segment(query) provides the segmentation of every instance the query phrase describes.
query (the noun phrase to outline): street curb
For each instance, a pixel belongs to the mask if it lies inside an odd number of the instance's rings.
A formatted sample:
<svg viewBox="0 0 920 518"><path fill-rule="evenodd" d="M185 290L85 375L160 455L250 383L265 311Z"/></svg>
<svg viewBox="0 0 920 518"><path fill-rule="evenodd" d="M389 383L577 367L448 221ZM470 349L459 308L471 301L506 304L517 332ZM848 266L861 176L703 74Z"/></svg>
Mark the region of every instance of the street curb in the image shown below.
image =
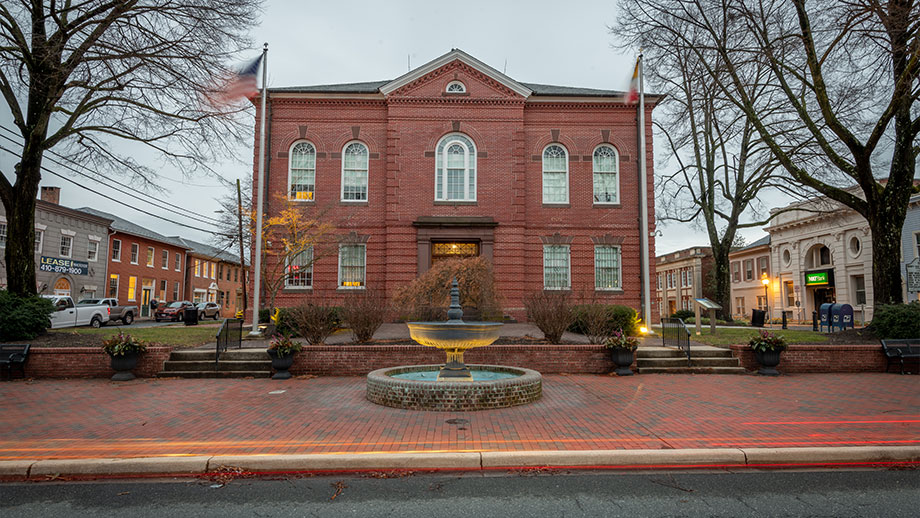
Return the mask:
<svg viewBox="0 0 920 518"><path fill-rule="evenodd" d="M94 477L201 475L229 470L250 473L359 472L388 470L449 471L476 471L500 469L555 468L637 470L660 469L729 469L734 468L771 469L832 466L920 464L920 446L861 446L855 447L753 448L642 450L505 451L413 453L253 455L81 459L64 459L0 461L0 477L7 479L36 479L61 476Z"/></svg>

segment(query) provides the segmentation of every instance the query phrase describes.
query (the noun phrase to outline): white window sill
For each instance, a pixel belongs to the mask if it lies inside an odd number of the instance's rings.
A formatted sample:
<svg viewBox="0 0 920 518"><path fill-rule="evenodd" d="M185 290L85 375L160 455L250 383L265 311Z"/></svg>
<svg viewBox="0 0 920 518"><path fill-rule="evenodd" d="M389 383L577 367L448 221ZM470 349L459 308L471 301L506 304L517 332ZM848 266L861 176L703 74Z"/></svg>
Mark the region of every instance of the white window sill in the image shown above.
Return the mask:
<svg viewBox="0 0 920 518"><path fill-rule="evenodd" d="M310 286L285 286L284 288L285 290L304 291L312 291L314 287Z"/></svg>

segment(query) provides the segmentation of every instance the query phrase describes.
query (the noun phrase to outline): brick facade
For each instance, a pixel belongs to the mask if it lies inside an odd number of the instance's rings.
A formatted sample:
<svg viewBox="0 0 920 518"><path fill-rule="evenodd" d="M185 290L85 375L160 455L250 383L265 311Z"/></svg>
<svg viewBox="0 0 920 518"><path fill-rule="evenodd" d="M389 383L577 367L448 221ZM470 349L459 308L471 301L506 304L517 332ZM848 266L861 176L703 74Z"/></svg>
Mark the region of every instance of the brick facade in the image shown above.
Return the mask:
<svg viewBox="0 0 920 518"><path fill-rule="evenodd" d="M780 363L776 368L782 373L847 373L870 372L884 372L886 368L886 358L879 344L854 345L798 345L792 344L781 355ZM741 366L748 370L756 370L760 368L753 352L748 345L731 345L732 355L739 359ZM896 372L892 367L892 372Z"/></svg>
<svg viewBox="0 0 920 518"><path fill-rule="evenodd" d="M335 239L350 239L366 246L366 287L384 289L389 296L424 272L430 263L432 245L439 241L476 243L480 254L491 258L506 314L523 319L523 295L544 288L544 244L555 243L568 248L570 288L574 294L589 293L607 302L640 308L640 274L637 107L625 103L623 93L536 85L522 85L459 51L454 51L395 80L370 87L364 84L329 87L280 88L269 93L266 214L277 214L289 189L290 153L294 144L305 141L315 147L315 189L310 200L297 201L311 210L320 211L337 226ZM439 140L450 134L462 134L475 145L476 180L474 201L436 201L435 172ZM321 297L335 300L347 290L340 287L338 253L333 252L314 261L310 289L284 289L275 302L284 307ZM367 201L342 201L343 152L350 142L362 142L368 150ZM615 204L594 203L593 153L603 143L613 147L618 154L619 201ZM543 154L549 144L561 145L567 153L567 203L543 203ZM618 289L595 290L595 250L597 246L620 247L621 259ZM657 98L647 97L646 128L649 194L653 191L651 111ZM453 81L463 82L466 92L456 94L446 93L446 85ZM277 261L279 242L267 248L265 262ZM649 214L654 216L654 201L649 195ZM654 239L650 239L650 257L654 257Z"/></svg>
<svg viewBox="0 0 920 518"><path fill-rule="evenodd" d="M154 299L160 302L172 301L182 297L184 292L184 270L186 258L186 249L173 244L117 231L109 236L108 279L104 295L109 297L113 296L117 298L120 304L144 306L145 290L150 292L147 301L149 311L149 300ZM119 241L120 255L116 260L113 245L115 241ZM152 266L148 265L148 249L153 249L153 259ZM132 248L137 245L137 261L132 261ZM148 316L144 308L141 308L140 316ZM163 263L164 251L167 255L167 264ZM132 277L134 280L133 297L131 291ZM177 257L180 264L176 269ZM113 285L117 280L117 290Z"/></svg>
<svg viewBox="0 0 920 518"><path fill-rule="evenodd" d="M111 377L115 372L111 367L111 358L98 347L31 347L25 370L26 378L94 378ZM165 362L171 354L172 347L156 346L151 346L139 359L137 367L133 371L136 376L142 378L155 377L163 368Z"/></svg>
<svg viewBox="0 0 920 518"><path fill-rule="evenodd" d="M242 281L244 273L238 262L229 262L210 255L193 252L188 255L188 266L186 274L186 284L187 288L185 296L187 300L198 302L209 301L218 303L221 307L221 316L225 318L232 318L238 309L242 309Z"/></svg>

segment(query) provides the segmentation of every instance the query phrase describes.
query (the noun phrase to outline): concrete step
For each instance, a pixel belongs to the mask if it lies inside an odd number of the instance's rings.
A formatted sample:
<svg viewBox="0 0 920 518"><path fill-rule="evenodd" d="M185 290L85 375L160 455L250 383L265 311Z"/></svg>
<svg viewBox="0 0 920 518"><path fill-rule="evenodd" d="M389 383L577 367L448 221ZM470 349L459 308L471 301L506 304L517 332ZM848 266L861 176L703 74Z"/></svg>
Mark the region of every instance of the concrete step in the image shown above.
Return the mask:
<svg viewBox="0 0 920 518"><path fill-rule="evenodd" d="M681 357L686 358L686 354L683 350L667 347L639 347L636 352L636 358L677 358ZM691 357L708 358L732 358L731 350L711 347L699 348L691 348Z"/></svg>
<svg viewBox="0 0 920 518"><path fill-rule="evenodd" d="M270 359L264 349L229 349L221 353L221 361L243 361L247 360L266 361ZM212 349L208 350L194 349L196 350L181 350L173 351L170 356L170 361L214 361L216 351Z"/></svg>
<svg viewBox="0 0 920 518"><path fill-rule="evenodd" d="M641 368L645 367L680 368L688 367L686 357L678 357L676 358L637 358L637 366ZM691 357L691 367L738 367L739 363L738 359L729 357L715 357L707 358Z"/></svg>
<svg viewBox="0 0 920 518"><path fill-rule="evenodd" d="M648 368L639 367L637 371L641 374L746 374L745 368L737 367L683 367L679 368L665 367L646 367Z"/></svg>
<svg viewBox="0 0 920 518"><path fill-rule="evenodd" d="M255 360L225 360L222 358L218 365L217 370L224 371L269 371L271 367L270 360L263 361ZM164 363L164 371L215 371L215 361L176 361L170 360Z"/></svg>
<svg viewBox="0 0 920 518"><path fill-rule="evenodd" d="M157 377L197 378L270 378L270 371L214 371L210 371L165 371L157 373Z"/></svg>

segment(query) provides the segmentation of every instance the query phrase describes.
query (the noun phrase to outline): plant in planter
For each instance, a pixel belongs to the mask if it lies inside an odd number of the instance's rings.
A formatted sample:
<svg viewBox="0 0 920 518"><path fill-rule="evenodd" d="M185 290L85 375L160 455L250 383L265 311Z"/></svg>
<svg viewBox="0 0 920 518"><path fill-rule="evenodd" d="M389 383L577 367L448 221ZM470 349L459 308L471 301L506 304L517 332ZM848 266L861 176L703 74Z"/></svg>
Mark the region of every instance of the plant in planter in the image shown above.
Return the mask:
<svg viewBox="0 0 920 518"><path fill-rule="evenodd" d="M293 363L294 354L302 350L302 345L298 342L293 342L288 335L276 335L272 339L268 348L267 352L271 359L272 368L276 371L271 379L287 379L292 378L289 370Z"/></svg>
<svg viewBox="0 0 920 518"><path fill-rule="evenodd" d="M780 361L780 355L782 351L786 349L787 345L784 337L768 331L762 330L759 335L752 338L749 342L750 347L754 351L756 359L761 366L757 374L771 376L778 376L779 372L776 369Z"/></svg>
<svg viewBox="0 0 920 518"><path fill-rule="evenodd" d="M135 375L131 372L136 366L140 355L145 352L147 348L147 344L140 340L134 338L129 334L125 334L121 332L106 340L103 340L102 350L111 357L111 366L117 373L110 378L114 381L126 381L134 379Z"/></svg>
<svg viewBox="0 0 920 518"><path fill-rule="evenodd" d="M617 366L614 372L619 376L628 376L633 374L630 366L634 360L634 354L639 345L639 341L637 338L630 336L621 329L613 332L612 336L605 341L605 347L610 350L612 360Z"/></svg>

